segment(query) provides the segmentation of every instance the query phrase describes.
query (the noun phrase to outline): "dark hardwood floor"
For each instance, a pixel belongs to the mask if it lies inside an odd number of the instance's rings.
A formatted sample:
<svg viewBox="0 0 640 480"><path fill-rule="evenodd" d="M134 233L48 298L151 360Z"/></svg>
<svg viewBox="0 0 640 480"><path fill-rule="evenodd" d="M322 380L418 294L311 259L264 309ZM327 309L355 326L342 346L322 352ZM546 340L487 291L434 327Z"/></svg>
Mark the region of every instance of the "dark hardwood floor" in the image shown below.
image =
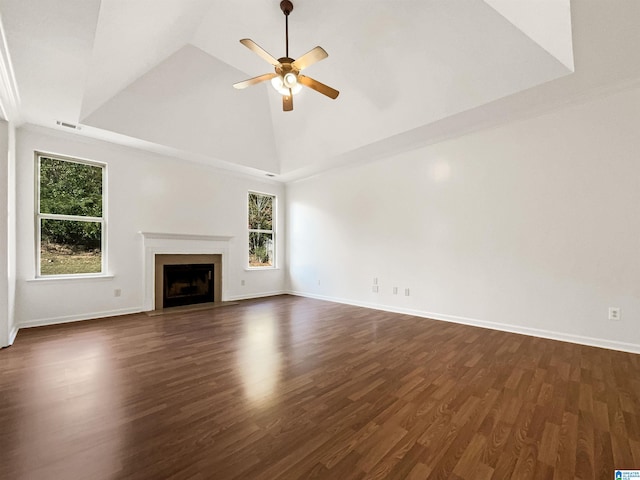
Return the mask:
<svg viewBox="0 0 640 480"><path fill-rule="evenodd" d="M640 469L640 356L630 354L283 295L211 310L150 317L144 314L20 331L14 346L0 351L0 477L4 479L297 479L301 478L350 479L612 479L616 469Z"/></svg>

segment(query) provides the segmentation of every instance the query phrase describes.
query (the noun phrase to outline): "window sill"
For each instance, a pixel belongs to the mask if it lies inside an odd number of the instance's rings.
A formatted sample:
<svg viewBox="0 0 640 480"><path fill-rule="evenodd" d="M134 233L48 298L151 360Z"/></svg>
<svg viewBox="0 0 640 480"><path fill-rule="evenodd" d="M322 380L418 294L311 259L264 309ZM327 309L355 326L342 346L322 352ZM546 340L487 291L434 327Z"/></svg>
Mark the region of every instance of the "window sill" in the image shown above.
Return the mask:
<svg viewBox="0 0 640 480"><path fill-rule="evenodd" d="M51 283L72 281L93 280L106 280L115 278L114 274L96 274L94 275L90 275L48 276L31 278L26 280L26 282L41 283Z"/></svg>

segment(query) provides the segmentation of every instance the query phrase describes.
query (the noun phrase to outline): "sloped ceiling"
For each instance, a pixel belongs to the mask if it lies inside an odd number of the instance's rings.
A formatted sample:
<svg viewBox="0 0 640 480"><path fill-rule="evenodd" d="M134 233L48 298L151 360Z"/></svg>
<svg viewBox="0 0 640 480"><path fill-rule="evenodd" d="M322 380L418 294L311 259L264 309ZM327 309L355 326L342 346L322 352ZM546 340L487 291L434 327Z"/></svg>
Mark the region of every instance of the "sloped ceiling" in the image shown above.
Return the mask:
<svg viewBox="0 0 640 480"><path fill-rule="evenodd" d="M568 68L574 70L571 30L571 12L569 2L553 0L531 0L526 2L515 0L483 0L501 14L534 41L560 61Z"/></svg>
<svg viewBox="0 0 640 480"><path fill-rule="evenodd" d="M78 133L258 175L274 173L285 182L346 163L365 161L553 106L608 86L632 82L640 76L638 57L640 11L636 0L586 0L570 5L569 0L347 0L296 0L290 19L290 56L295 58L319 44L330 56L304 73L342 91L335 102L306 88L294 97L295 111L282 113L280 96L266 83L237 92L231 83L271 71L271 67L237 41L248 36L276 57L284 56L284 19L277 0L240 0L233 2L189 0L0 0L0 11L20 95L20 121L55 127L57 119L82 126Z"/></svg>

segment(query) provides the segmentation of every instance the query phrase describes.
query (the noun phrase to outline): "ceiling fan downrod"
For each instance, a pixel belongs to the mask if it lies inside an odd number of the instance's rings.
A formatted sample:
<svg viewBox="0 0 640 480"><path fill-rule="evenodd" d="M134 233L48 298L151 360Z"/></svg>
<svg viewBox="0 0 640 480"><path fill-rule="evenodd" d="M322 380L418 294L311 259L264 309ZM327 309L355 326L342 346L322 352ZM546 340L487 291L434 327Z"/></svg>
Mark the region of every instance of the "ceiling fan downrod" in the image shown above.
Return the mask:
<svg viewBox="0 0 640 480"><path fill-rule="evenodd" d="M281 0L280 7L285 16L285 21L286 43L286 57L289 57L289 53L288 42L289 38L288 31L288 15L292 12L293 8L293 3L289 0Z"/></svg>

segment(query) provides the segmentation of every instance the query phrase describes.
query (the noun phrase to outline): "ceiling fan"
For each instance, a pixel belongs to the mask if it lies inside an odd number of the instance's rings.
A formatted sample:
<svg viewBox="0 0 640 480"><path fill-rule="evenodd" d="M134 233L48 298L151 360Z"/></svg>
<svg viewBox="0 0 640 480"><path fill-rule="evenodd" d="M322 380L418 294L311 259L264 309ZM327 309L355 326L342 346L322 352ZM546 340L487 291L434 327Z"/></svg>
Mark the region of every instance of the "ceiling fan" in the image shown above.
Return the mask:
<svg viewBox="0 0 640 480"><path fill-rule="evenodd" d="M288 0L281 0L280 7L285 16L286 44L286 53L284 57L276 59L250 39L241 39L241 43L275 67L275 73L268 73L234 84L234 88L241 89L269 80L277 91L283 96L283 111L293 111L293 95L301 90L302 86L310 88L332 99L336 99L340 92L310 77L301 74L300 71L322 60L328 56L327 52L321 47L317 46L296 60L289 57L288 34L288 17L293 9L293 4Z"/></svg>

